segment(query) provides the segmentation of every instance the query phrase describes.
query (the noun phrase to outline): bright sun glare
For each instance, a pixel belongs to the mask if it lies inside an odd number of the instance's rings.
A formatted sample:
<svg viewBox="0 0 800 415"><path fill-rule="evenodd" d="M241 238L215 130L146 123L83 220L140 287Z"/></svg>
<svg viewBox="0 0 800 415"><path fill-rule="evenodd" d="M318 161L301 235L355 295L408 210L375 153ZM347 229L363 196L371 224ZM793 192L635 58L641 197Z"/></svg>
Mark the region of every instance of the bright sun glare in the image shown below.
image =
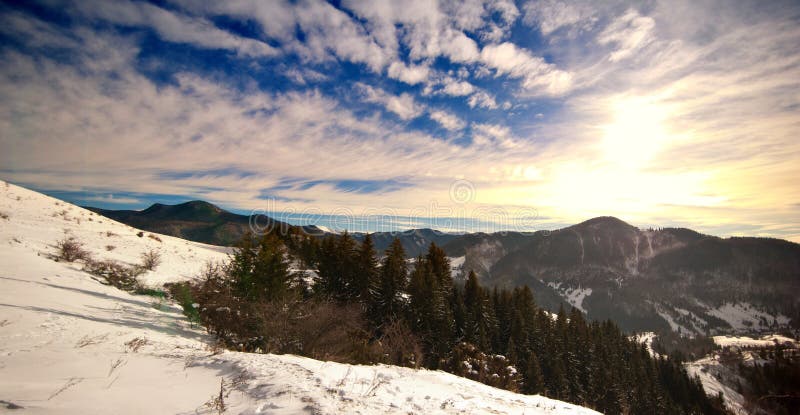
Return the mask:
<svg viewBox="0 0 800 415"><path fill-rule="evenodd" d="M603 135L602 148L606 159L618 166L629 169L637 168L652 159L659 149L660 145L666 138L666 133L663 126L665 111L648 99L627 99L616 103L614 107L614 119L612 123L603 127Z"/></svg>

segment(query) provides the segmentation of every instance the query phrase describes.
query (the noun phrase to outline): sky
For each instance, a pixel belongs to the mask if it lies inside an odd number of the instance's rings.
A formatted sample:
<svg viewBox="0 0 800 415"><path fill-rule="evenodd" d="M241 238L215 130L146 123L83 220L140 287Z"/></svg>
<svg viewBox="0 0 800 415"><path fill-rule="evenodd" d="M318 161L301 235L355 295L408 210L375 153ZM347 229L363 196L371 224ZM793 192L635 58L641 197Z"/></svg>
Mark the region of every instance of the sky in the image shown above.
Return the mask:
<svg viewBox="0 0 800 415"><path fill-rule="evenodd" d="M119 209L142 209L154 202L173 203L200 198L240 213L265 212L282 219L361 231L430 227L451 231L552 229L598 216L615 216L639 227L684 226L715 235L768 236L800 241L800 4L795 1L508 1L334 1L46 0L0 3L0 178L80 204Z"/></svg>

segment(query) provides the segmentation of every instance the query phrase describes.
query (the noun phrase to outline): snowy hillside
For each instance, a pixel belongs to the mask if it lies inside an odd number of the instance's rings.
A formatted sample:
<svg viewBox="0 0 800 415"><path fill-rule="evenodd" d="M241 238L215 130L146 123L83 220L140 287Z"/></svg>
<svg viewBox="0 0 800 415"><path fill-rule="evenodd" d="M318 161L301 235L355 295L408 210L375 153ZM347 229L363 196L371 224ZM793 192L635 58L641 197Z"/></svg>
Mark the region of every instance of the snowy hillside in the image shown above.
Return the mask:
<svg viewBox="0 0 800 415"><path fill-rule="evenodd" d="M66 236L75 237L94 257L138 264L140 253L154 248L162 252L163 264L141 277L149 285L189 278L198 273L205 261L225 259L225 254L217 248L160 235L139 235L139 231L38 193L0 182L0 377L0 410L23 407L14 413L217 413L221 384L226 413L266 414L407 413L467 413L592 414L597 412L546 398L515 394L441 372L385 366L353 366L290 356L248 354L216 350L204 332L189 326L178 307L148 296L135 296L97 282L78 265L50 260L54 242Z"/></svg>

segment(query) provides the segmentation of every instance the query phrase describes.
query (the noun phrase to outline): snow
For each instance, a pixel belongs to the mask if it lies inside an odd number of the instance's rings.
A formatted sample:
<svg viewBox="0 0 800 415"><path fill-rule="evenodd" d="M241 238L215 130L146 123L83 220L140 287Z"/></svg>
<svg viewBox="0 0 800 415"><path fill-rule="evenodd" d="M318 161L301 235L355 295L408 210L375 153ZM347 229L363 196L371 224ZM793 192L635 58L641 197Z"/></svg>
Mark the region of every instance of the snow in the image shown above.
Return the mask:
<svg viewBox="0 0 800 415"><path fill-rule="evenodd" d="M790 319L782 314L773 315L757 309L751 304L745 302L743 303L726 303L719 307L708 310L707 313L723 320L729 324L735 331L750 331L754 329L767 329L775 322L780 325L784 326L789 324Z"/></svg>
<svg viewBox="0 0 800 415"><path fill-rule="evenodd" d="M192 242L169 236L139 230L101 216L90 211L27 189L0 181L0 211L8 215L8 219L0 219L0 243L21 247L25 252L44 255L56 253L55 243L66 237L73 237L97 260L113 260L132 265L141 263L140 255L149 250L155 250L161 254L162 260L154 272L148 272L139 277L142 284L156 286L168 282L180 281L197 276L208 261L221 261L227 258L227 248Z"/></svg>
<svg viewBox="0 0 800 415"><path fill-rule="evenodd" d="M146 296L135 296L100 283L81 270L79 265L54 261L45 254L54 250L49 245L66 234L77 237L93 255L134 264L142 251L152 248L162 250L164 262L145 278L149 285L193 277L202 267L203 261L224 259L225 253L216 248L159 235L162 242L136 235L139 230L99 217L81 209L28 190L0 182L0 212L9 216L0 220L0 359L0 400L24 407L24 413L37 414L134 413L218 413L208 405L220 391L220 381L224 381L226 413L255 414L434 413L597 414L588 409L539 396L528 396L500 390L443 372L384 366L358 366L319 361L295 356L260 355L217 350L212 339L201 330L190 326L177 306ZM107 252L103 246L113 243L117 248ZM105 236L109 230L117 236Z"/></svg>
<svg viewBox="0 0 800 415"><path fill-rule="evenodd" d="M587 313L586 309L584 309L583 304L584 299L592 294L593 290L590 288L581 288L580 286L576 288L568 287L562 288L562 282L553 282L551 281L546 284L557 291L567 303L578 309L584 313Z"/></svg>
<svg viewBox="0 0 800 415"><path fill-rule="evenodd" d="M571 289L566 291L566 298L569 303L583 312L586 313L586 311L583 307L583 300L592 294L592 288L587 288L583 289L579 287L576 289Z"/></svg>
<svg viewBox="0 0 800 415"><path fill-rule="evenodd" d="M671 314L660 304L655 304L655 308L658 315L664 319L669 325L672 331L684 334L690 336L690 337L694 336L694 331L688 329L682 325L676 322Z"/></svg>
<svg viewBox="0 0 800 415"><path fill-rule="evenodd" d="M744 405L745 400L743 396L734 390L731 386L736 384L737 379L744 384L746 382L730 369L721 363L718 355L711 355L695 361L686 363L685 367L689 376L695 376L699 377L704 389L709 396L717 396L719 392L722 392L725 405L733 414L747 414Z"/></svg>
<svg viewBox="0 0 800 415"><path fill-rule="evenodd" d="M454 271L457 270L461 270L466 259L466 256L461 256L459 257L447 257L450 261L451 267Z"/></svg>
<svg viewBox="0 0 800 415"><path fill-rule="evenodd" d="M640 344L644 344L646 347L650 355L656 358L658 358L660 355L653 350L652 345L653 340L657 337L657 334L653 332L643 332L641 333L637 333L630 337L630 339Z"/></svg>
<svg viewBox="0 0 800 415"><path fill-rule="evenodd" d="M713 339L716 344L722 347L769 347L779 343L783 345L789 345L795 348L800 348L800 342L791 338L781 335L773 334L763 336L757 339L755 338L743 336L738 337L734 336L714 336Z"/></svg>

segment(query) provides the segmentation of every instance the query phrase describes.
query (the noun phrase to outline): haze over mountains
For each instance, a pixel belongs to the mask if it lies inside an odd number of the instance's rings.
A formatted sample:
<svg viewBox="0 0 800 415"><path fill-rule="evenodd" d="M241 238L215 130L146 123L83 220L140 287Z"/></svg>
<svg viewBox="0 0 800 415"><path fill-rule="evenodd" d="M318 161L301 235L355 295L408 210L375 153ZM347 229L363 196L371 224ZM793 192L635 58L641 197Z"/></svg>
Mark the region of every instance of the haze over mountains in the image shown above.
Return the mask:
<svg viewBox="0 0 800 415"><path fill-rule="evenodd" d="M800 291L800 245L779 239L738 237L720 238L682 228L640 229L614 217L598 217L563 229L530 233L511 232L452 234L429 229L417 229L401 232L379 232L371 234L377 250L381 253L395 237L399 238L410 258L416 257L432 243L442 246L451 258L456 273L462 277L472 269L484 284L500 286L530 285L539 305L555 310L561 305L575 306L594 319L611 319L627 330L673 331L690 335L773 331L779 329L797 328L800 323L800 305L796 293ZM176 205L156 204L142 211L117 211L89 208L95 212L138 228L211 244L232 245L251 229L249 217L232 213L206 202L194 201ZM322 236L329 234L315 226L297 227L260 217L259 223L303 231ZM356 240L364 235L355 233Z"/></svg>

